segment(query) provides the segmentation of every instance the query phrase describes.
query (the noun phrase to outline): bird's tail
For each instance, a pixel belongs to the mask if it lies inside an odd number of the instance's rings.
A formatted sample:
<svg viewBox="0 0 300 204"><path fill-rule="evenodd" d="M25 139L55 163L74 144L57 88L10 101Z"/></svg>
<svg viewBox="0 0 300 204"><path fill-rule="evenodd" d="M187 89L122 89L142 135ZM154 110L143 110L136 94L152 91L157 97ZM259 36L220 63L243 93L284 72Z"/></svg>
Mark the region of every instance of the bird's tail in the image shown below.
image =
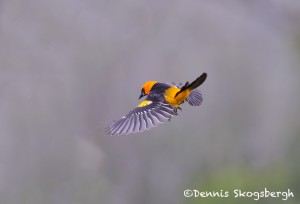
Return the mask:
<svg viewBox="0 0 300 204"><path fill-rule="evenodd" d="M207 76L207 75L208 74L204 73L194 81L192 83L186 82L186 83L175 95L175 97L179 94L187 90L191 90L190 91L198 87L206 80Z"/></svg>

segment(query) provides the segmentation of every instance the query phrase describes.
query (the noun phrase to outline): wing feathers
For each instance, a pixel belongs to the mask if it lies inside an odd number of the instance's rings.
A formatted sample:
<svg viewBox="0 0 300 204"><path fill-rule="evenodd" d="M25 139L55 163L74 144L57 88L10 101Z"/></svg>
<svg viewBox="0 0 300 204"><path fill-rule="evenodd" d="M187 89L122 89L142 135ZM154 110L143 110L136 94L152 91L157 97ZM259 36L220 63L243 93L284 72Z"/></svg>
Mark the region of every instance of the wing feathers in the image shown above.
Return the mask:
<svg viewBox="0 0 300 204"><path fill-rule="evenodd" d="M133 119L134 121L133 117L134 118L133 114L130 118L129 123L129 125L127 129L125 134L130 134L133 130Z"/></svg>
<svg viewBox="0 0 300 204"><path fill-rule="evenodd" d="M106 128L106 132L111 135L127 134L139 132L150 129L170 119L175 114L174 110L172 106L166 103L160 102L153 102L141 107L137 107L119 120L115 121Z"/></svg>
<svg viewBox="0 0 300 204"><path fill-rule="evenodd" d="M186 98L186 101L192 106L200 106L203 100L203 99L202 95L200 91L195 89L196 90L191 91L190 95Z"/></svg>
<svg viewBox="0 0 300 204"><path fill-rule="evenodd" d="M160 116L157 112L153 111L152 113L154 116L155 117L156 117L159 122L163 123L164 121L162 117L161 118L161 114Z"/></svg>
<svg viewBox="0 0 300 204"><path fill-rule="evenodd" d="M147 131L149 128L150 130L150 125L148 120L146 116L146 111L142 112L145 113L141 115L143 116L145 123Z"/></svg>
<svg viewBox="0 0 300 204"><path fill-rule="evenodd" d="M123 126L123 128L120 128L120 130L119 134L123 134L127 132L126 131L128 128L130 124L129 125L130 119L132 116L130 118L126 120Z"/></svg>

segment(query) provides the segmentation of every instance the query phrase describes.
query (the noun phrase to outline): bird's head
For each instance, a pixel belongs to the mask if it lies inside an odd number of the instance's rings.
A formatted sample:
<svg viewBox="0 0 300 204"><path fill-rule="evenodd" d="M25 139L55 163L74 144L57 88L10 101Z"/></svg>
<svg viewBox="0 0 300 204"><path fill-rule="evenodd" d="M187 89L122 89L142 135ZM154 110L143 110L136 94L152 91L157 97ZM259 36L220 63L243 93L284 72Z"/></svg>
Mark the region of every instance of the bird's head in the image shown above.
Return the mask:
<svg viewBox="0 0 300 204"><path fill-rule="evenodd" d="M147 81L146 84L145 82L141 88L141 95L140 93L139 99L149 94L152 88L157 82L158 81Z"/></svg>

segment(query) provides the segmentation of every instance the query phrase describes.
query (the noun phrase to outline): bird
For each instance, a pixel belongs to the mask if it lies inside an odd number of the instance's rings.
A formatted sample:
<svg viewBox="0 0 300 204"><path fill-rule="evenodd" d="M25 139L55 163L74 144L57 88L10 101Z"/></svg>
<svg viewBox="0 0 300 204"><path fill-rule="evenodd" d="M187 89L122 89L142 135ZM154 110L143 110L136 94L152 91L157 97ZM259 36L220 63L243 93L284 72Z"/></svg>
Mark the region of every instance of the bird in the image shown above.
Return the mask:
<svg viewBox="0 0 300 204"><path fill-rule="evenodd" d="M126 115L120 119L111 123L105 128L105 132L110 135L118 135L136 133L145 131L157 126L160 124L171 120L172 117L178 115L177 109L182 110L180 106L182 104L186 101L192 106L200 106L203 100L202 95L200 91L195 88L199 87L207 78L207 73L204 73L191 83L187 82L185 84L172 82L173 83L162 83L155 81L148 81L141 87L139 99L147 97Z"/></svg>

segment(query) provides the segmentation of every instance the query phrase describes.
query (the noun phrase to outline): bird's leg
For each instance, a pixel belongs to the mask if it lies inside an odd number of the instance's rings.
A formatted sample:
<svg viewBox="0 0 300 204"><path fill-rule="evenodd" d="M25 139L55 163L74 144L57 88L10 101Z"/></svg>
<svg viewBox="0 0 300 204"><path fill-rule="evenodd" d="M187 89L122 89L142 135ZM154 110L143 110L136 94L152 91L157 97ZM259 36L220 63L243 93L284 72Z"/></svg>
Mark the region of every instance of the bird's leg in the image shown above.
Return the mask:
<svg viewBox="0 0 300 204"><path fill-rule="evenodd" d="M178 110L178 109L182 111L182 108L178 106L177 108L175 106L174 109L175 115L178 115L177 109Z"/></svg>
<svg viewBox="0 0 300 204"><path fill-rule="evenodd" d="M178 109L174 107L174 111L175 115L178 115L177 110Z"/></svg>

